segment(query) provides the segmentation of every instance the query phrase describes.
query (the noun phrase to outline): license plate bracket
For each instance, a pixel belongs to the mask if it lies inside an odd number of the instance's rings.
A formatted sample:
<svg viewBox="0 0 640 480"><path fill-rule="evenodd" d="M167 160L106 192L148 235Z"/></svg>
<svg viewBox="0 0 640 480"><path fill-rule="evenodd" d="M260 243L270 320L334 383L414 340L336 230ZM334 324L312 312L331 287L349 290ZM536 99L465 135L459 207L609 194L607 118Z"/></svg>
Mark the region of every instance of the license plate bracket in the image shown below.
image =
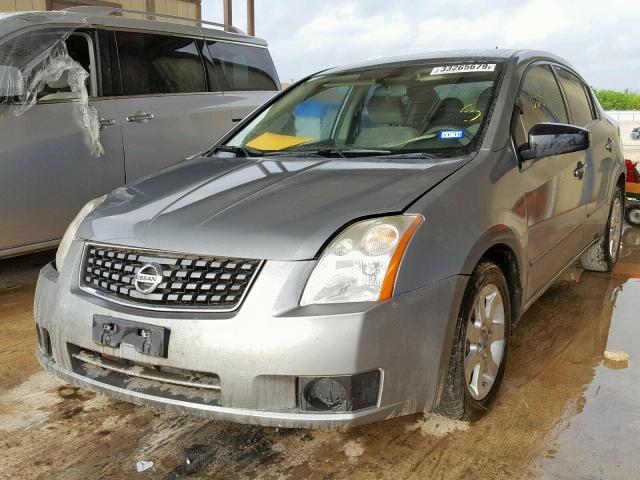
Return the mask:
<svg viewBox="0 0 640 480"><path fill-rule="evenodd" d="M94 315L92 326L92 340L96 343L105 346L117 348L122 344L131 345L139 353L152 356L167 358L168 346L170 330L164 327L139 323L121 319L99 315Z"/></svg>

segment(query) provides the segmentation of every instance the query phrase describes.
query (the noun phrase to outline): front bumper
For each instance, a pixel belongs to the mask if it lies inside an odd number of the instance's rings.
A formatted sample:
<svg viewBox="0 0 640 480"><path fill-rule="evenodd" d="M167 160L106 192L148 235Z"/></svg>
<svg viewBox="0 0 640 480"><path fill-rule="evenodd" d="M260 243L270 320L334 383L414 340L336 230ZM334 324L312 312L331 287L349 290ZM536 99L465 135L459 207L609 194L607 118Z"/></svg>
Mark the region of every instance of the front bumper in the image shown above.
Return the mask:
<svg viewBox="0 0 640 480"><path fill-rule="evenodd" d="M60 274L49 264L42 269L36 290L35 315L37 324L46 330L50 344L48 351L38 350L38 358L43 367L66 381L123 400L173 411L223 420L280 427L332 427L365 423L431 409L438 398L438 386L450 352L451 336L467 277L456 276L396 297L388 302L298 307L298 300L314 262L266 262L240 310L232 313L183 314L148 311L110 303L81 291L77 282L82 243L77 241L71 247L63 270ZM169 388L148 390L107 382L102 374L92 375L77 367L73 354L78 348L145 364L215 374L220 382L219 396L215 402L199 401L188 394L172 395ZM296 378L352 375L378 369L383 373L377 406L353 412L302 412L297 403ZM167 358L149 357L124 344L116 349L93 343L91 330L94 314L167 328L171 331Z"/></svg>

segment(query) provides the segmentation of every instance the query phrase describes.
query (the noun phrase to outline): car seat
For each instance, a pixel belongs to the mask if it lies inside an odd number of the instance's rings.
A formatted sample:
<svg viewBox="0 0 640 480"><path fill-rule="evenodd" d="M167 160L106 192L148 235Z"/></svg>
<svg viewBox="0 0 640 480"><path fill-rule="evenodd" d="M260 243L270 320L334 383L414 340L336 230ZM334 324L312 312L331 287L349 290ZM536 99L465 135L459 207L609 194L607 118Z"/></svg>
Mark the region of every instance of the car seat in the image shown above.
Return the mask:
<svg viewBox="0 0 640 480"><path fill-rule="evenodd" d="M374 91L367 105L368 119L376 126L369 128L365 128L356 138L353 144L354 147L369 148L377 148L401 144L416 137L418 131L414 128L403 125L406 119L405 106L402 101L402 97L406 95L406 89L402 86L393 86L389 87L379 86Z"/></svg>

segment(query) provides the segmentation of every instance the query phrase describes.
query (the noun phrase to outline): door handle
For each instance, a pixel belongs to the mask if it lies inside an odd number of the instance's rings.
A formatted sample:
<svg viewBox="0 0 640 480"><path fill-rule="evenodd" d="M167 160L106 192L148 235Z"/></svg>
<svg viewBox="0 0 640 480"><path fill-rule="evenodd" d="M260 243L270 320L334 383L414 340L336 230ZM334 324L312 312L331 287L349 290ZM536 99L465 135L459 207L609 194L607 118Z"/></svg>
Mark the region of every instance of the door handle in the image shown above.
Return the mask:
<svg viewBox="0 0 640 480"><path fill-rule="evenodd" d="M608 140L605 146L605 149L610 152L612 152L614 144L614 141L610 138L608 138Z"/></svg>
<svg viewBox="0 0 640 480"><path fill-rule="evenodd" d="M138 111L133 114L129 116L126 117L127 122L130 122L143 123L149 120L151 120L155 118L153 114L141 111Z"/></svg>
<svg viewBox="0 0 640 480"><path fill-rule="evenodd" d="M101 130L109 126L112 126L116 124L116 120L114 119L108 119L100 117L98 121L99 122L100 130Z"/></svg>
<svg viewBox="0 0 640 480"><path fill-rule="evenodd" d="M573 172L574 176L575 177L581 180L583 180L582 179L584 175L585 164L579 161L576 166L576 167Z"/></svg>

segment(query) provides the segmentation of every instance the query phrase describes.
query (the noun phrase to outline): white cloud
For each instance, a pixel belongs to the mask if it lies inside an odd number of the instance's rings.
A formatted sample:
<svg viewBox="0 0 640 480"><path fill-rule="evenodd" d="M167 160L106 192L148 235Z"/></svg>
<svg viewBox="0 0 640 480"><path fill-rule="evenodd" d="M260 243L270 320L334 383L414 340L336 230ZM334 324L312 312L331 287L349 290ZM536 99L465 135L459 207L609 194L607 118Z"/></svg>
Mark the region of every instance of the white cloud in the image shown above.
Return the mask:
<svg viewBox="0 0 640 480"><path fill-rule="evenodd" d="M640 9L637 0L497 0L490 2L483 0L432 1L388 0L256 0L256 33L267 40L282 81L296 79L320 69L369 59L435 50L479 48L530 48L547 50L566 58L597 88L629 88L640 91L640 56L635 53L640 45L636 32L640 26ZM222 19L222 0L203 0L203 18L219 21ZM234 25L245 28L246 1L236 0L234 4Z"/></svg>

